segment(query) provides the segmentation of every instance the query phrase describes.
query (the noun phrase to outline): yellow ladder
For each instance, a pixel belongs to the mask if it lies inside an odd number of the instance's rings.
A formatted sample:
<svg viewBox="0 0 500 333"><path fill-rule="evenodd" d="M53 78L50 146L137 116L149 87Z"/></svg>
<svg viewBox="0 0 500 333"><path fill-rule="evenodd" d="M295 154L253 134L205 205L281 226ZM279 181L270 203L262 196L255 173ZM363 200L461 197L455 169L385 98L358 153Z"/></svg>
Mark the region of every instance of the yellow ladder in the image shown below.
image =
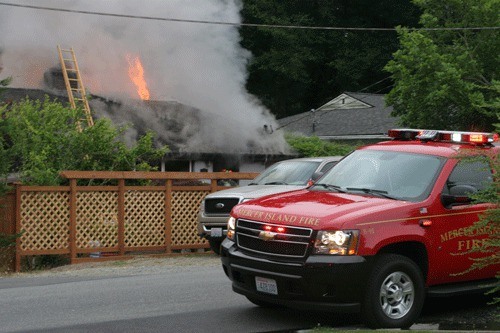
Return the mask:
<svg viewBox="0 0 500 333"><path fill-rule="evenodd" d="M67 49L63 49L58 45L57 47L63 75L71 107L76 110L77 102L82 104L86 120L88 127L93 126L93 120L84 87L73 48ZM78 121L77 126L81 132L81 125Z"/></svg>

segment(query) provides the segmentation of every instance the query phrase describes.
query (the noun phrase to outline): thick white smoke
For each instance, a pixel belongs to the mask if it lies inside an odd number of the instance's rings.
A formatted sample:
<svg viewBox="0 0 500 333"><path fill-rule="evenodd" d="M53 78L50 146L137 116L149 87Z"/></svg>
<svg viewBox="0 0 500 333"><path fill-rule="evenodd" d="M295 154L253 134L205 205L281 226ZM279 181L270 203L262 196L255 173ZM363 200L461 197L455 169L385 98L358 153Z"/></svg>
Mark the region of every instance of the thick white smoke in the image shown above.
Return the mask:
<svg viewBox="0 0 500 333"><path fill-rule="evenodd" d="M3 70L0 78L13 76L11 87L30 88L42 88L44 71L58 64L57 46L74 49L85 85L89 93L117 100L139 98L134 85L128 77L127 55L139 56L144 67L146 80L153 100L169 101L174 100L201 110L224 120L217 126L220 121L210 124L210 129L204 129L203 136L193 140L218 147L229 147L227 152L246 151L249 143L257 141L261 151L277 153L286 151L286 145L281 134L262 135L263 125L277 127L273 116L245 91L246 71L245 66L251 55L239 45L239 35L236 26L177 22L117 17L4 6L0 5L0 45ZM9 0L4 2L65 9L140 16L207 21L240 22L241 3L237 0L63 0Z"/></svg>

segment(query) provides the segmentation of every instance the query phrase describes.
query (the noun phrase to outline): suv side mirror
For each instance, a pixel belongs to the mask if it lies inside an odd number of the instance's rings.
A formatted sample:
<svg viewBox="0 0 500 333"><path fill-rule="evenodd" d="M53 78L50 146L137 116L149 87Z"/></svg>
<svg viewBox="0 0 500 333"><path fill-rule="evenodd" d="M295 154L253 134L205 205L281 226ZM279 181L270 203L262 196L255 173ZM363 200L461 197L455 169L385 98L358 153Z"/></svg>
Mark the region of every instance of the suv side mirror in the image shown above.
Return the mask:
<svg viewBox="0 0 500 333"><path fill-rule="evenodd" d="M321 172L317 171L316 173L315 171L311 177L311 180L309 180L313 183L314 183L325 173Z"/></svg>
<svg viewBox="0 0 500 333"><path fill-rule="evenodd" d="M466 204L470 203L472 200L470 195L478 191L474 186L470 185L454 185L449 190L449 194L441 193L441 200L444 206L447 207L455 205Z"/></svg>

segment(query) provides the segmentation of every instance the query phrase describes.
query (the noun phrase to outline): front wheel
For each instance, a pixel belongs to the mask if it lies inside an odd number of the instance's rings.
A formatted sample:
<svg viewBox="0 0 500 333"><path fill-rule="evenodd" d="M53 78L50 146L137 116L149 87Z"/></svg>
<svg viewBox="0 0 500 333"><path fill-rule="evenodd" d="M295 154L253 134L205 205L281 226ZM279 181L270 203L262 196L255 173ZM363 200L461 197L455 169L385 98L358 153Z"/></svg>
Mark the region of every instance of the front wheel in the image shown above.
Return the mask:
<svg viewBox="0 0 500 333"><path fill-rule="evenodd" d="M368 326L372 328L407 328L411 326L419 316L423 306L425 296L424 291L424 280L423 275L420 269L413 261L406 257L400 255L388 254L376 258L373 269L368 280L366 293L362 307L362 315L363 319Z"/></svg>

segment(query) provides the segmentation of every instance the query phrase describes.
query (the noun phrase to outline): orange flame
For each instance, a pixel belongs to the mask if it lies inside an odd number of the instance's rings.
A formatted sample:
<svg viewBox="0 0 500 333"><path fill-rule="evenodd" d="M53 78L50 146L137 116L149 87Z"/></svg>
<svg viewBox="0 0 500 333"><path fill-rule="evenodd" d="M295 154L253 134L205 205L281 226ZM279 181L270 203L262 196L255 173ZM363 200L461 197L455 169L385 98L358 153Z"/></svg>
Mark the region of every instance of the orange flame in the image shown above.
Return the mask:
<svg viewBox="0 0 500 333"><path fill-rule="evenodd" d="M130 78L137 88L137 92L142 100L150 100L150 93L147 87L146 82L144 78L144 70L141 62L138 56L134 58L129 55L126 56L129 65L128 74Z"/></svg>

